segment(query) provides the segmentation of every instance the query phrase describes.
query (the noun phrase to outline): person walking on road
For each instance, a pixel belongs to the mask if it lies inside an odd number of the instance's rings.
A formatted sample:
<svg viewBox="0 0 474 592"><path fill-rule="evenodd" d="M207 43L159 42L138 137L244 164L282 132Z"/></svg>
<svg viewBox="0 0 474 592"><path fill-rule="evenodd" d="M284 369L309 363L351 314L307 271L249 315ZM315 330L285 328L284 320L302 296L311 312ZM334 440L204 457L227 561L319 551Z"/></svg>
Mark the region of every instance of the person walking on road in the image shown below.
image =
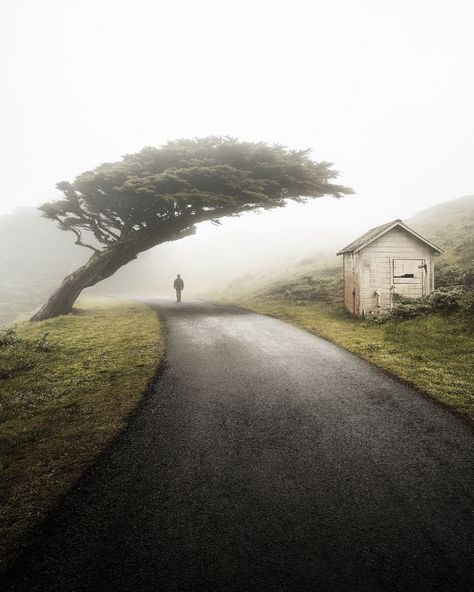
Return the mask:
<svg viewBox="0 0 474 592"><path fill-rule="evenodd" d="M183 280L180 275L179 273L174 281L174 282L173 286L176 291L176 300L177 302L181 302L181 293L184 288L184 284Z"/></svg>

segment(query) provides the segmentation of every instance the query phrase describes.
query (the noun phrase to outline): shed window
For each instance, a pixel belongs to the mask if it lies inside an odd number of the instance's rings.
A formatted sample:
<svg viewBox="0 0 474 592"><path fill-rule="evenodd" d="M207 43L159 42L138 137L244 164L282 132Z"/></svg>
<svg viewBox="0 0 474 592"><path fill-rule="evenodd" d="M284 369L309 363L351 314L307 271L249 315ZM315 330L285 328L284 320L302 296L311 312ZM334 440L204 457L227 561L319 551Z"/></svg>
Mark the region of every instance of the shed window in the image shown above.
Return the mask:
<svg viewBox="0 0 474 592"><path fill-rule="evenodd" d="M404 280L416 282L421 282L422 278L421 267L420 263L423 263L423 260L415 259L394 259L393 264L393 278L395 283L406 283Z"/></svg>

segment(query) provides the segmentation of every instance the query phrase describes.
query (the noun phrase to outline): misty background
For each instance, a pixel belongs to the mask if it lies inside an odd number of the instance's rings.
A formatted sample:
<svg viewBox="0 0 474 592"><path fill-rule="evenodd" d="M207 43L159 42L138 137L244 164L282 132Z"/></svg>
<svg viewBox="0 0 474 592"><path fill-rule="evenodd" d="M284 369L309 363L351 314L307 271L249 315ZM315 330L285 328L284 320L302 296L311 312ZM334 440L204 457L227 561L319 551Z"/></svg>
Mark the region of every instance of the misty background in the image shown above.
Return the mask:
<svg viewBox="0 0 474 592"><path fill-rule="evenodd" d="M289 273L306 258L323 260L369 228L397 218L409 221L417 212L473 192L474 149L473 4L468 0L379 2L375 0L287 1L191 1L55 0L3 0L0 10L0 60L4 90L0 98L0 322L40 305L64 275L86 260L91 252L74 245L74 235L57 230L52 222L40 218L34 207L61 195L54 186L100 164L174 138L229 134L241 140L280 143L296 149L311 148L314 160L329 160L340 173L339 182L354 188L357 194L340 199L324 198L278 210L223 220L222 226L199 224L197 235L150 250L94 290L104 293L172 295L171 284L177 272L184 277L187 295L200 296L224 289L230 283Z"/></svg>

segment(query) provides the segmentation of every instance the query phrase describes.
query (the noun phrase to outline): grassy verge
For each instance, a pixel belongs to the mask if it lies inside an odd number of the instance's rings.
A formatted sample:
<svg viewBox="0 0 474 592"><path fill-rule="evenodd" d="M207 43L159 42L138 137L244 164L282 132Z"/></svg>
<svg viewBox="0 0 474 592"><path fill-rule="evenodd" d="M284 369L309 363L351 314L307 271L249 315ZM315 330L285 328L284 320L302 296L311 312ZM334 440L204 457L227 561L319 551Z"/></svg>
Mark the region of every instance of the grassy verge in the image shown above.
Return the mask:
<svg viewBox="0 0 474 592"><path fill-rule="evenodd" d="M143 304L102 299L97 301L82 300L73 314L34 324L25 323L16 327L16 334L6 338L0 349L0 452L2 476L0 486L1 504L0 537L1 541L0 568L4 567L28 540L28 534L61 496L77 480L94 458L124 426L128 415L142 395L158 366L164 351L163 329L154 312Z"/></svg>
<svg viewBox="0 0 474 592"><path fill-rule="evenodd" d="M455 316L430 315L404 321L394 321L381 325L352 320L340 309L324 304L297 305L282 301L255 299L241 300L237 304L257 312L285 320L337 344L406 381L425 393L454 408L474 420L474 366L471 361L474 348L474 335L471 328L459 318Z"/></svg>

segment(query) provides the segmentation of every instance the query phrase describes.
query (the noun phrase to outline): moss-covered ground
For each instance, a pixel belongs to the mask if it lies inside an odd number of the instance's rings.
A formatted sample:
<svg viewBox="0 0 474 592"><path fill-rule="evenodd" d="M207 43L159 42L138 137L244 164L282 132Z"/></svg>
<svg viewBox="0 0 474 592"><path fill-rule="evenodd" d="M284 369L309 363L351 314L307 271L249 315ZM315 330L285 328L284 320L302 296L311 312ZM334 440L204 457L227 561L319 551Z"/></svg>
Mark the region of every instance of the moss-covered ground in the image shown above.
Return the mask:
<svg viewBox="0 0 474 592"><path fill-rule="evenodd" d="M0 460L1 477L0 488L1 503L0 518L0 570L24 546L33 527L39 523L58 500L77 480L97 455L125 425L129 414L140 399L158 368L164 352L163 328L155 313L144 304L102 299L79 301L75 313L39 323L24 323L17 326L14 333L0 333Z"/></svg>
<svg viewBox="0 0 474 592"><path fill-rule="evenodd" d="M421 391L464 414L472 420L474 415L474 333L471 326L457 315L431 315L403 321L398 320L382 324L353 320L338 306L320 303L300 305L282 301L254 298L238 300L237 304L244 307L294 324L341 346L409 383Z"/></svg>

